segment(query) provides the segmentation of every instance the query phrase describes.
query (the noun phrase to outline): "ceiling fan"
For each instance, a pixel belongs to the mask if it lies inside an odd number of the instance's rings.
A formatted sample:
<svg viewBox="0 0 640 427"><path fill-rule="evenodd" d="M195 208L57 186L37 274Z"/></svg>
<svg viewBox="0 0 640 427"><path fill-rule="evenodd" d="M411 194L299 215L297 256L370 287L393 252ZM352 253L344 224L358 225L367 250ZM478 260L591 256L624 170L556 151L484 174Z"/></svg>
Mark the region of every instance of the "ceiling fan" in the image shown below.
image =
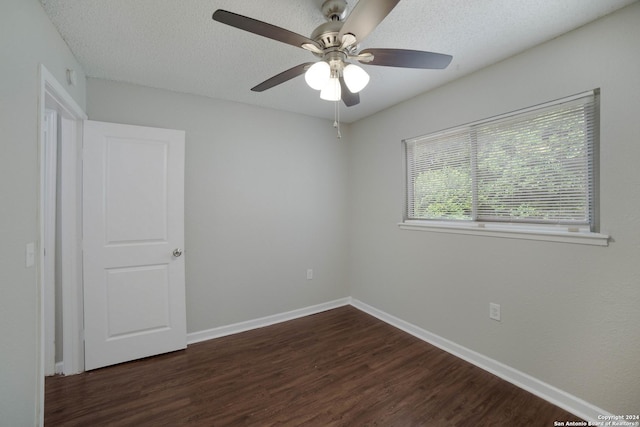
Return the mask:
<svg viewBox="0 0 640 427"><path fill-rule="evenodd" d="M375 48L359 50L359 45L382 21L401 0L359 0L349 15L346 16L347 0L325 0L320 9L328 21L319 26L307 37L268 23L221 9L215 11L212 18L216 21L265 37L308 50L320 59L320 61L303 63L276 75L252 88L251 91L262 92L303 74L308 85L314 89L320 90L320 97L325 100L336 101L342 100L347 106L357 105L360 101L359 92L368 84L369 76L364 69L349 61L355 61L369 65L424 69L445 69L453 59L451 55L422 51L401 49Z"/></svg>

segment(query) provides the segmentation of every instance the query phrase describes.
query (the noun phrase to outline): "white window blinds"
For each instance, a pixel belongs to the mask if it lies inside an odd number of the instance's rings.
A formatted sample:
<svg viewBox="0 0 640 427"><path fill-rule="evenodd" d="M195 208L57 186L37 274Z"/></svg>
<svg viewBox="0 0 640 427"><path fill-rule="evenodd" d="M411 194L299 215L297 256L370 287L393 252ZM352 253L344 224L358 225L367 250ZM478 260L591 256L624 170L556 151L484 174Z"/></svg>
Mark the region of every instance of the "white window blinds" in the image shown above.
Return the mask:
<svg viewBox="0 0 640 427"><path fill-rule="evenodd" d="M439 220L466 220L488 222L513 222L559 224L592 226L594 221L595 164L597 125L597 90L537 107L405 141L407 178L406 219Z"/></svg>

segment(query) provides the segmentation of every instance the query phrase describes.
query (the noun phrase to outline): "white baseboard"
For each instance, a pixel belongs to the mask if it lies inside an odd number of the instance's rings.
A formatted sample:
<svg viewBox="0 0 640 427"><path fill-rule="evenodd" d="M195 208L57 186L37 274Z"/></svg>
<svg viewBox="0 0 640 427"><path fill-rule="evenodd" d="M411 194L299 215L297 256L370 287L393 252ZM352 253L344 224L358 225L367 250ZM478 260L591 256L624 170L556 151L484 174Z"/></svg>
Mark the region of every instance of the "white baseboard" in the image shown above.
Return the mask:
<svg viewBox="0 0 640 427"><path fill-rule="evenodd" d="M531 376L467 348L439 336L364 303L356 299L352 299L350 304L360 310L439 348L505 380L589 422L602 422L602 418L597 416L606 416L611 414L581 399Z"/></svg>
<svg viewBox="0 0 640 427"><path fill-rule="evenodd" d="M60 361L62 362L56 362L55 365L54 371L56 375L63 374L64 370L64 362Z"/></svg>
<svg viewBox="0 0 640 427"><path fill-rule="evenodd" d="M275 324L318 313L351 304L351 298L348 297L308 307L251 320L197 332L187 333L187 343L188 345L212 339L230 335Z"/></svg>

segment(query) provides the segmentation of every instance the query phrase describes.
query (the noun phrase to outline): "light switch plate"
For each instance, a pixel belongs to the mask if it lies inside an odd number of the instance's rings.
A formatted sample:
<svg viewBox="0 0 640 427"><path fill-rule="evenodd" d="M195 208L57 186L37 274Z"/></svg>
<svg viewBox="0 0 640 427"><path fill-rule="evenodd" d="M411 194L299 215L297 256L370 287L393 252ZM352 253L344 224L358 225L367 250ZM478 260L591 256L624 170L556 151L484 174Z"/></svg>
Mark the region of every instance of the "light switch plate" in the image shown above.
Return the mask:
<svg viewBox="0 0 640 427"><path fill-rule="evenodd" d="M30 267L34 266L35 262L35 243L33 242L29 242L31 243L27 243L25 253L25 267Z"/></svg>

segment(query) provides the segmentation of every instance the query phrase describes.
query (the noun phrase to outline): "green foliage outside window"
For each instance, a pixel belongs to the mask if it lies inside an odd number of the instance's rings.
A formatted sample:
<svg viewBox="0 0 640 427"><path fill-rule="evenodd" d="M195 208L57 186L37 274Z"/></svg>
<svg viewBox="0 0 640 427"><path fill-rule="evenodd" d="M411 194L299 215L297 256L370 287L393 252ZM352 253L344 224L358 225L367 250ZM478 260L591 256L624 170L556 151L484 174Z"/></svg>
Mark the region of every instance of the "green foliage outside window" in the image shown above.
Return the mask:
<svg viewBox="0 0 640 427"><path fill-rule="evenodd" d="M585 104L583 100L566 103L552 108L496 122L467 127L445 135L429 136L407 143L408 180L408 219L467 220L580 224L590 224L592 216L594 112L593 102Z"/></svg>

